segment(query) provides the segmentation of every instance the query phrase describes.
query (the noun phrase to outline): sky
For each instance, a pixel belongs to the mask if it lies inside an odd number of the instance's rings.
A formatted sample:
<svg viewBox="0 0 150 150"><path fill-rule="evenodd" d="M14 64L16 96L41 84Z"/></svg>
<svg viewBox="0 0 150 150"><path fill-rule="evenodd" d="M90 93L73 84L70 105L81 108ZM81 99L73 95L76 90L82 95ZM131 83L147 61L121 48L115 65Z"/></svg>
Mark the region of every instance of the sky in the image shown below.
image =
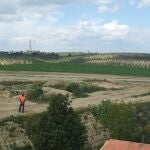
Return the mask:
<svg viewBox="0 0 150 150"><path fill-rule="evenodd" d="M36 50L52 52L66 52L70 51L79 52L81 51L86 52L124 52L150 53L150 0L0 0L0 51L19 51L28 50L29 40L33 41L32 42L32 46L33 50Z"/></svg>

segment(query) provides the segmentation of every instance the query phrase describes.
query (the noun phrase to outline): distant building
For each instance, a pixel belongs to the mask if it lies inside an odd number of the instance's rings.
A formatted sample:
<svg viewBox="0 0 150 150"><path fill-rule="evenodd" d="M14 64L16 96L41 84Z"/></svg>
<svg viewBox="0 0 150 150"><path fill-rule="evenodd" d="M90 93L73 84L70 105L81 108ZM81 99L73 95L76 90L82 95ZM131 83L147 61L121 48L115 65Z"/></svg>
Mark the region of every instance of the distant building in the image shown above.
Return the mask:
<svg viewBox="0 0 150 150"><path fill-rule="evenodd" d="M104 145L100 150L150 150L150 144L137 143L135 142L127 141L115 140L111 139L107 141L106 141Z"/></svg>

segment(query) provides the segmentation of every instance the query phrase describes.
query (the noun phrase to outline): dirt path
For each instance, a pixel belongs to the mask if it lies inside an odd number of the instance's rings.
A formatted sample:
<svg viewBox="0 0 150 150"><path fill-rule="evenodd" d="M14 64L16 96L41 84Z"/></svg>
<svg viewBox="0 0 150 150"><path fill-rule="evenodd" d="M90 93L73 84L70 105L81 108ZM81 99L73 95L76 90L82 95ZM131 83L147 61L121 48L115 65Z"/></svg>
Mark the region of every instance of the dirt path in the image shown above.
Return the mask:
<svg viewBox="0 0 150 150"><path fill-rule="evenodd" d="M93 104L97 104L104 100L109 100L117 102L131 102L129 101L135 102L150 101L150 95L133 97L136 95L140 95L147 92L150 92L150 78L136 77L126 77L110 75L104 75L86 74L64 73L49 73L27 72L0 72L0 81L19 81L47 81L51 82L55 80L72 81L76 81L89 80L93 83L99 86L110 88L120 88L117 90L99 91L91 94L86 98L81 98L73 99L72 102L73 100L72 106L77 109L81 107L86 107L89 105ZM7 92L1 92L0 95L0 118L3 118L12 115L18 115L18 104L17 97L15 97L11 98ZM25 109L25 114L37 113L40 112L45 111L48 105L49 104L40 104L34 103L27 101Z"/></svg>
<svg viewBox="0 0 150 150"><path fill-rule="evenodd" d="M37 81L49 80L53 79L54 80L65 80L73 81L87 79L94 79L103 80L103 79L119 81L134 81L138 82L143 81L150 82L150 78L146 77L138 77L122 76L110 75L92 74L88 74L70 73L61 73L39 72L0 72L0 81L10 81L14 80L29 81L29 80L34 81L39 80Z"/></svg>

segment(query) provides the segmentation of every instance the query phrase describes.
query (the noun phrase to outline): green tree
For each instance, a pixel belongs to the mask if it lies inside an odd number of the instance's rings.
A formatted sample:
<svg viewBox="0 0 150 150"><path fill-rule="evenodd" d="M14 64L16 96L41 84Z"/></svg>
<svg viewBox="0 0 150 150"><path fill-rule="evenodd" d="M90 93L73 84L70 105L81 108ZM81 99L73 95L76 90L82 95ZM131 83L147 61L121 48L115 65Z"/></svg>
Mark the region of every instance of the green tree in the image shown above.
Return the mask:
<svg viewBox="0 0 150 150"><path fill-rule="evenodd" d="M111 138L114 138L122 140L136 140L138 134L138 130L136 122L137 122L135 113L132 105L130 104L123 104L125 103L116 104L109 101L103 101L102 104L101 104L97 106L93 106L91 110L92 110L92 112L102 124L104 128L109 130L111 133Z"/></svg>
<svg viewBox="0 0 150 150"><path fill-rule="evenodd" d="M70 102L67 97L64 96L60 94L56 95L51 96L49 105L48 110L47 112L43 113L43 114L38 121L34 124L32 128L34 133L32 138L33 140L34 146L36 150L83 150L84 148L84 144L86 140L85 128L81 122L81 120L78 114L74 111L70 105Z"/></svg>

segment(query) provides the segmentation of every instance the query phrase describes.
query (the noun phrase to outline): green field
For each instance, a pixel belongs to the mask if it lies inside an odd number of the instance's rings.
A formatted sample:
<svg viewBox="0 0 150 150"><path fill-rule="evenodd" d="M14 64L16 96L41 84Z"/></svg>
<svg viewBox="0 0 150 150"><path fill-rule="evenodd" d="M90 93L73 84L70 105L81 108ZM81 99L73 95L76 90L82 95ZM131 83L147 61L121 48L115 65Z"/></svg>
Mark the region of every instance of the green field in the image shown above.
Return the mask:
<svg viewBox="0 0 150 150"><path fill-rule="evenodd" d="M137 76L150 77L150 69L148 68L133 67L124 65L125 66L106 64L108 65L100 64L86 64L68 63L34 63L32 64L22 64L6 65L4 66L0 65L0 71L30 71L49 72L65 72L76 73L80 73L99 74L107 74L116 75L133 76Z"/></svg>

